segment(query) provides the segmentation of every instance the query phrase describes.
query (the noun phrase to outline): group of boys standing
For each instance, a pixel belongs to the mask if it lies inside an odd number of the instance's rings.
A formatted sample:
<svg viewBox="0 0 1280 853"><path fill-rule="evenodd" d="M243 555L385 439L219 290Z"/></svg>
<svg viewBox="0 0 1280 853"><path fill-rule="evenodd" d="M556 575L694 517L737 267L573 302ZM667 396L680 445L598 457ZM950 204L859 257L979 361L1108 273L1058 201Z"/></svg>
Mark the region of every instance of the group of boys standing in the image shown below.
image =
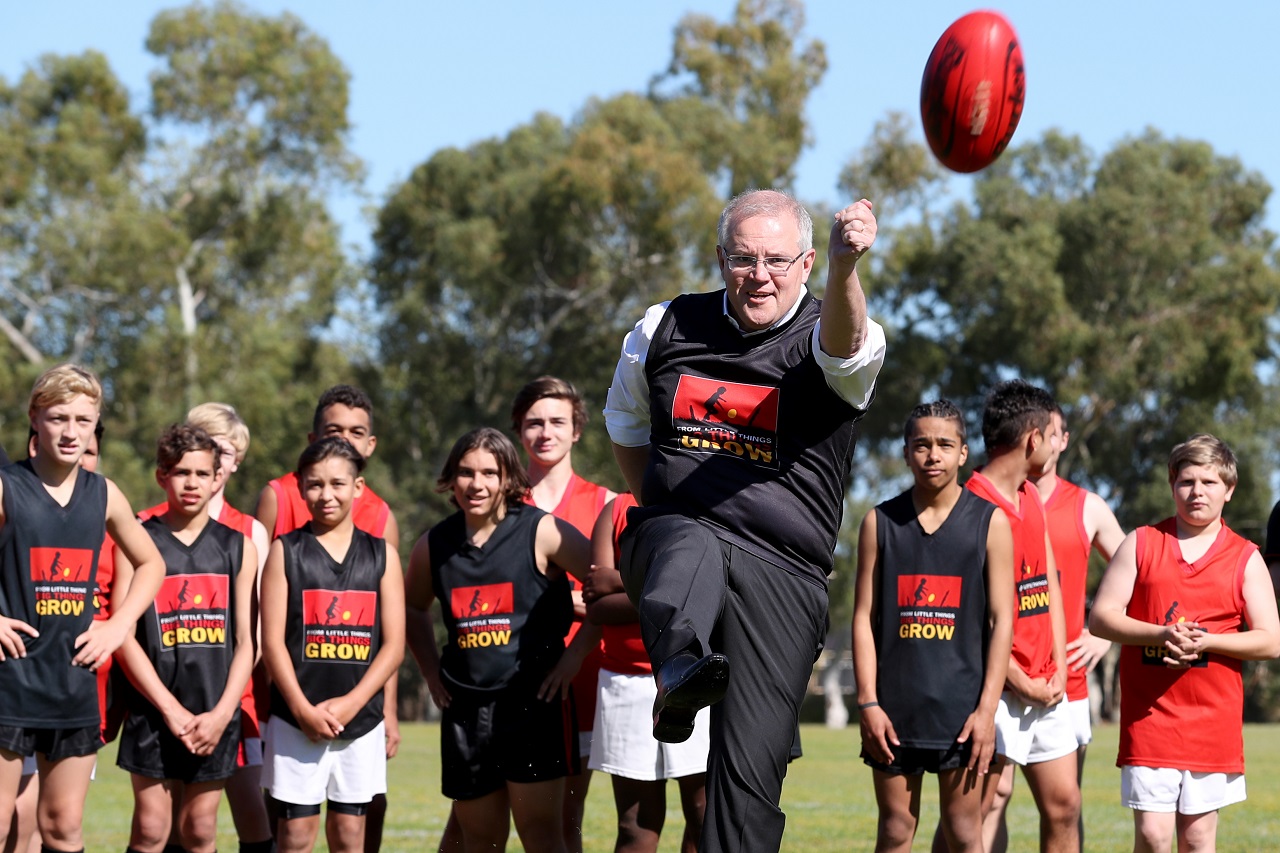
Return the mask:
<svg viewBox="0 0 1280 853"><path fill-rule="evenodd" d="M1176 515L1125 536L1103 499L1058 477L1057 464L1068 438L1063 411L1044 389L1016 380L999 384L988 396L981 425L988 460L962 486L958 475L968 455L963 414L946 399L916 407L904 428L904 455L915 481L912 488L868 513L860 530L854 620L854 657L864 761L872 768L879 811L877 851L909 850L916 831L922 773L938 774L942 817L933 844L935 851L1004 850L1003 810L1012 789L1012 769L1021 766L1040 813L1040 849L1046 851L1083 850L1080 784L1091 725L1086 677L1112 641L1120 643L1121 802L1135 812L1135 851L1169 851L1176 836L1179 849L1213 849L1218 809L1244 799L1241 661L1280 656L1280 625L1266 567L1256 547L1229 529L1221 517L1237 480L1235 456L1222 441L1202 433L1173 448L1167 468ZM1085 626L1085 586L1091 549L1110 561Z"/></svg>

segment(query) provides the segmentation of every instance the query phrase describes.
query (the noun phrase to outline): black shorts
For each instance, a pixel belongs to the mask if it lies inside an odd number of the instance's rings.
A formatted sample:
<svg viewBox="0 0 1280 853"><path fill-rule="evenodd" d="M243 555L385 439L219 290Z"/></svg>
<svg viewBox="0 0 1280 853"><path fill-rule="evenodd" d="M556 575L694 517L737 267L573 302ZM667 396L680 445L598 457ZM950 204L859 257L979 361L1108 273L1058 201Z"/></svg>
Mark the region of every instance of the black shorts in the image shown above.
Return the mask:
<svg viewBox="0 0 1280 853"><path fill-rule="evenodd" d="M577 775L580 765L577 747L577 729L571 703L559 701L545 702L537 699L533 690L508 690L497 698L486 700L460 696L455 692L449 707L443 710L441 727L442 791L445 797L458 800L476 799L504 788L507 782L531 783Z"/></svg>
<svg viewBox="0 0 1280 853"><path fill-rule="evenodd" d="M149 709L143 712L132 712L124 723L120 737L117 765L130 772L147 778L177 780L186 783L201 783L227 779L236 771L241 729L238 709L214 750L209 756L198 756L190 752L167 727L158 711Z"/></svg>
<svg viewBox="0 0 1280 853"><path fill-rule="evenodd" d="M49 761L56 761L66 758L95 754L103 745L99 725L74 728L58 728L50 729L0 725L0 748L28 758L38 752L44 754Z"/></svg>
<svg viewBox="0 0 1280 853"><path fill-rule="evenodd" d="M972 739L962 744L956 742L946 749L903 747L894 747L894 761L888 765L872 759L864 749L861 755L863 762L874 769L895 776L918 776L927 772L936 774L940 772L956 770L967 766L971 755Z"/></svg>

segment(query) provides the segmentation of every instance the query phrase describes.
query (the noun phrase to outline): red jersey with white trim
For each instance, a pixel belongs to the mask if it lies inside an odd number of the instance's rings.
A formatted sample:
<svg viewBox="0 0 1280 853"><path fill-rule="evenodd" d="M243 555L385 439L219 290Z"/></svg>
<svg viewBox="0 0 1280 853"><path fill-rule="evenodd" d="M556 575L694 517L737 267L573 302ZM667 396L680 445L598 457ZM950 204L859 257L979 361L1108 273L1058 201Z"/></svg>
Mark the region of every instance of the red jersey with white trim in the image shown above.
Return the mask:
<svg viewBox="0 0 1280 853"><path fill-rule="evenodd" d="M1016 616L1013 635L1012 660L1028 677L1050 679L1056 672L1047 571L1046 524L1043 505L1034 484L1025 480L1019 490L1019 506L1014 507L980 471L974 472L965 485L968 490L1003 509L1010 523L1013 535L1015 578L1014 600Z"/></svg>
<svg viewBox="0 0 1280 853"><path fill-rule="evenodd" d="M550 513L555 517L568 522L586 537L591 538L595 523L606 501L608 489L585 480L575 473L571 478L559 503ZM586 657L573 681L576 715L580 733L593 730L596 702L598 673L602 663L601 650L602 646L598 646ZM583 623L574 620L565 639L566 647L573 639ZM579 583L571 576L567 576L571 589L579 589ZM535 505L531 495L526 495L525 504Z"/></svg>
<svg viewBox="0 0 1280 853"><path fill-rule="evenodd" d="M299 490L296 473L291 472L268 483L277 497L277 516L274 530L268 532L273 540L310 522L311 514ZM390 507L366 484L361 494L352 507L352 517L355 527L378 538L383 538L390 514Z"/></svg>
<svg viewBox="0 0 1280 853"><path fill-rule="evenodd" d="M1195 772L1244 773L1242 725L1243 703L1242 660L1209 652L1187 669L1172 669L1163 663L1164 646L1124 645L1120 658L1121 720L1118 766L1162 767ZM1126 614L1135 619L1158 625L1192 620L1211 634L1241 631L1244 611L1243 584L1245 566L1257 547L1223 525L1210 549L1192 564L1184 560L1177 535L1175 517L1137 531L1137 574Z"/></svg>
<svg viewBox="0 0 1280 853"><path fill-rule="evenodd" d="M652 674L652 664L643 643L638 621L630 623L602 625L602 667L612 672L628 675ZM613 534L613 549L615 566L620 564L620 553L619 538L626 526L627 510L637 505L634 495L628 492L617 495L612 508Z"/></svg>
<svg viewBox="0 0 1280 853"><path fill-rule="evenodd" d="M1085 626L1086 591L1089 559L1092 544L1084 525L1084 510L1088 491L1059 477L1054 492L1044 504L1045 517L1059 577L1065 617L1066 639L1071 642L1079 638ZM1085 670L1068 668L1066 694L1069 702L1088 698L1087 674Z"/></svg>

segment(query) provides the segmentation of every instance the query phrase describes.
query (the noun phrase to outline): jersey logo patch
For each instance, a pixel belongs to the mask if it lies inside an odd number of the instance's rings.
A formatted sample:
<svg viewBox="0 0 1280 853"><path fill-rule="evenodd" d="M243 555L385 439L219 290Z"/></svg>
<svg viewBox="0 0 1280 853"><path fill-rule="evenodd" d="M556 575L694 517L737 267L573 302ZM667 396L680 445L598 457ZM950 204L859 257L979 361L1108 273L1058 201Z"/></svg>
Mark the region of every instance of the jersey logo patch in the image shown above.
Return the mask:
<svg viewBox="0 0 1280 853"><path fill-rule="evenodd" d="M229 591L229 578L224 574L207 573L170 576L165 578L155 601L155 609L159 624L162 651L172 651L181 646L223 647L227 642Z"/></svg>
<svg viewBox="0 0 1280 853"><path fill-rule="evenodd" d="M305 659L340 663L351 662L368 663L372 647L373 631L378 613L378 595L375 591L304 589L302 593L304 630L303 654Z"/></svg>
<svg viewBox="0 0 1280 853"><path fill-rule="evenodd" d="M961 577L921 574L898 575L897 590L899 637L903 639L942 640L951 641L954 636L963 583Z"/></svg>
<svg viewBox="0 0 1280 853"><path fill-rule="evenodd" d="M778 387L727 382L682 374L677 385L672 408L672 425L677 434L676 445L683 450L715 455L740 458L762 467L777 469L781 467L777 452L780 391Z"/></svg>
<svg viewBox="0 0 1280 853"><path fill-rule="evenodd" d="M80 616L84 611L90 592L89 578L92 571L94 553L93 549L34 547L29 550L29 562L37 616L45 617Z"/></svg>
<svg viewBox="0 0 1280 853"><path fill-rule="evenodd" d="M455 622L457 648L464 650L507 645L511 639L511 620L509 614L513 613L514 589L512 582L454 588L451 593L450 603Z"/></svg>
<svg viewBox="0 0 1280 853"><path fill-rule="evenodd" d="M1017 600L1019 617L1029 616L1049 613L1049 606L1048 579L1046 575L1029 575L1032 570L1030 566L1024 565L1022 575L1017 582Z"/></svg>

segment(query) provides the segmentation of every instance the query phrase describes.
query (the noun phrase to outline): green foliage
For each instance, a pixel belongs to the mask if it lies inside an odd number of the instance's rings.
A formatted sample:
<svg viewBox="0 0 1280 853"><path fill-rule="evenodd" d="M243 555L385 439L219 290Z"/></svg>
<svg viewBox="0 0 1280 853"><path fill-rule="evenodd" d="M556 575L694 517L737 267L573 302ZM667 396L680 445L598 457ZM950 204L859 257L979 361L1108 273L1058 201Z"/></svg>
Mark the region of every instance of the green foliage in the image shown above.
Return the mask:
<svg viewBox="0 0 1280 853"><path fill-rule="evenodd" d="M985 393L999 379L1017 375L1045 384L1065 405L1072 437L1060 470L1110 499L1126 528L1160 519L1171 511L1164 464L1170 447L1197 431L1213 432L1231 443L1242 459L1242 479L1229 515L1249 533L1266 515L1274 418L1266 406L1274 334L1269 324L1280 300L1280 273L1274 264L1274 236L1261 227L1269 186L1233 158L1219 157L1206 143L1165 139L1154 131L1123 142L1095 164L1079 140L1055 132L1011 150L976 180L974 202L935 212L921 190L933 185L933 170L918 167L924 146L906 139L899 124L885 127L846 172L846 180L869 179L910 204L903 225L882 220L893 239L874 276L873 313L889 324L892 353L867 435L886 454L896 447L897 428L910 405L926 396L947 395L965 405L976 423Z"/></svg>
<svg viewBox="0 0 1280 853"><path fill-rule="evenodd" d="M803 103L825 66L820 43L795 48L802 17L796 4L742 2L728 25L690 16L680 26L668 79L685 87L590 101L569 124L542 114L500 138L435 153L393 192L379 214L370 277L376 309L386 318L379 332L380 367L368 376L388 402L398 433L384 437L389 454L414 462L397 470L397 486L418 511L405 527L413 531L438 518L445 505L432 491L437 469L453 439L479 423L507 427L510 400L521 385L544 372L563 376L582 389L590 411L599 412L615 366L620 341L648 306L685 291L715 284L710 265L722 196L718 183L787 184L804 138ZM579 473L621 487L603 429L588 429L574 458Z"/></svg>

